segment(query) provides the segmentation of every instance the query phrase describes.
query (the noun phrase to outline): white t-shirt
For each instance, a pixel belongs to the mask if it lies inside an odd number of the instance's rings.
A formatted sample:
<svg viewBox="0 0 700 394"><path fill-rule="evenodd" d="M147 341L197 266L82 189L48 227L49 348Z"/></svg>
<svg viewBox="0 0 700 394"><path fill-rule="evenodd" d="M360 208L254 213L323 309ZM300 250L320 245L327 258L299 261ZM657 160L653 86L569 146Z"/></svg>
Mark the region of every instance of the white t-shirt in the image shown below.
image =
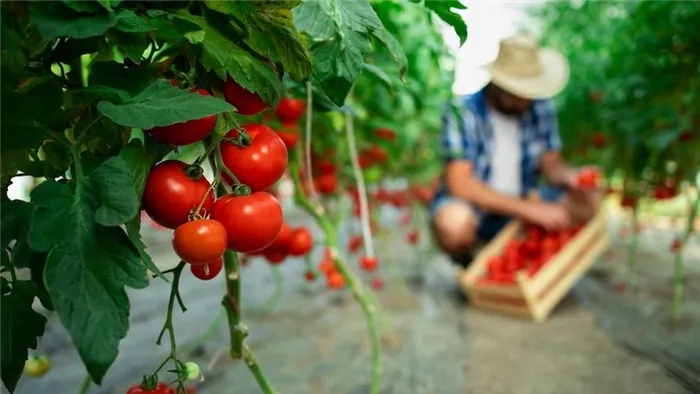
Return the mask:
<svg viewBox="0 0 700 394"><path fill-rule="evenodd" d="M520 196L522 187L522 172L521 163L522 155L521 136L522 132L519 126L519 121L517 117L506 115L489 108L489 118L493 132L493 147L491 161L491 171L489 185L495 190L504 194L515 197Z"/></svg>

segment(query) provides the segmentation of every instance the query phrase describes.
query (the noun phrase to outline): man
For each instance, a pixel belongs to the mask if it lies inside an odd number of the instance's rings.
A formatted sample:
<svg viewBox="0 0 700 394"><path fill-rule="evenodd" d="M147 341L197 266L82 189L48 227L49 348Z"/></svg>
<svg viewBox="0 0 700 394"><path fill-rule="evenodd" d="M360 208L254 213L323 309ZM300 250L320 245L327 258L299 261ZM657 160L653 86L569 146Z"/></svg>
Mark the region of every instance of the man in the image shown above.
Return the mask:
<svg viewBox="0 0 700 394"><path fill-rule="evenodd" d="M552 230L566 227L594 216L602 196L601 192L584 190L577 187L577 171L569 167L560 155L561 144L555 110L550 98L560 92L568 82L569 72L568 63L563 56L551 49L540 48L537 42L525 37L516 36L501 41L497 59L487 67L491 77L490 83L478 93L461 99L456 109L450 105L443 119L444 125L442 140L446 162L442 183L431 204L432 225L437 243L459 265L466 267L472 259L473 248L479 243L489 241L512 218L519 218ZM541 201L527 199L528 194L536 189L541 175L553 188L540 190ZM566 191L561 199L561 191Z"/></svg>

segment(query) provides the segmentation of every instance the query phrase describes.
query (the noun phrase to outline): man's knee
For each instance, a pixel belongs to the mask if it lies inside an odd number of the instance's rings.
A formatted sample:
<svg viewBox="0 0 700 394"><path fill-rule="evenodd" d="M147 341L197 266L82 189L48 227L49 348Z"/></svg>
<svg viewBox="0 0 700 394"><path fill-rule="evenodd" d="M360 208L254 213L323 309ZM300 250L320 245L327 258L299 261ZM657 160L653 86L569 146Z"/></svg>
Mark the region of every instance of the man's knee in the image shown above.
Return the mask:
<svg viewBox="0 0 700 394"><path fill-rule="evenodd" d="M437 243L443 250L449 254L460 254L472 248L477 242L476 230L477 226L477 219L475 213L467 204L459 202L451 202L444 205L438 209L433 218L433 227Z"/></svg>

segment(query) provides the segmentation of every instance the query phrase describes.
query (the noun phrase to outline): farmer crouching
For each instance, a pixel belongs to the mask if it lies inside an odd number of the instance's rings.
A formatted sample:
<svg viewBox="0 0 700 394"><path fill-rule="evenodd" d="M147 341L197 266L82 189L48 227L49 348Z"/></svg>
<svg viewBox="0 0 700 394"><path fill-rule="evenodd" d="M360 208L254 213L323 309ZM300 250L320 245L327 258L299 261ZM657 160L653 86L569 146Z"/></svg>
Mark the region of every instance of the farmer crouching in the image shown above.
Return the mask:
<svg viewBox="0 0 700 394"><path fill-rule="evenodd" d="M458 265L465 267L471 262L474 247L493 238L511 218L518 218L551 230L561 229L590 218L595 214L602 197L600 190L579 188L577 181L577 171L568 166L560 154L561 146L556 111L550 98L559 93L568 82L569 72L568 62L562 55L552 49L540 48L537 42L525 37L516 36L501 41L498 55L495 61L486 67L490 75L490 83L480 91L450 104L444 116L442 141L446 162L441 185L430 206L433 230L437 243ZM528 194L537 189L541 177L549 185L538 190L542 201L527 199Z"/></svg>

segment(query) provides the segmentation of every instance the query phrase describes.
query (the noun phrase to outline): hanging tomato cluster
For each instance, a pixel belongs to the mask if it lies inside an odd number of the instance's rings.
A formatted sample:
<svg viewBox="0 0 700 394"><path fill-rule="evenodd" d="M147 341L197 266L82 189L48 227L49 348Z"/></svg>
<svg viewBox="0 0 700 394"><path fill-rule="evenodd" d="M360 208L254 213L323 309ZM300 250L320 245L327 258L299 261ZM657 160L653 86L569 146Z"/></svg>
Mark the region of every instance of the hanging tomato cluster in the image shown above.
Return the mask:
<svg viewBox="0 0 700 394"><path fill-rule="evenodd" d="M232 187L232 192L217 198L214 187L204 175L199 160L192 165L176 160L163 161L153 168L147 178L143 198L142 207L151 219L159 225L174 230L172 243L175 251L182 260L190 264L193 275L202 280L209 280L217 276L224 266L222 256L226 249L241 253L253 253L268 248L279 238L280 233L285 227L281 205L275 197L266 191L279 181L287 169L288 153L284 142L271 128L263 124L252 123L229 131L218 146L223 166L221 180ZM211 133L216 122L213 116L145 131L161 142L176 146L185 145L201 141ZM224 85L224 97L243 115L255 115L268 108L257 95L246 90L229 78ZM310 234L300 229L294 253L306 248L304 237L310 238ZM290 119L289 110L281 112ZM210 94L203 90L196 90L200 94ZM285 231L285 238L277 243L287 242Z"/></svg>
<svg viewBox="0 0 700 394"><path fill-rule="evenodd" d="M581 225L569 229L558 231L547 231L543 228L529 223L525 229L524 236L519 239L513 239L506 246L501 254L492 257L488 262L486 275L479 280L479 285L510 285L515 283L517 273L523 271L530 277L535 276L569 241L582 229Z"/></svg>
<svg viewBox="0 0 700 394"><path fill-rule="evenodd" d="M264 256L267 261L272 265L278 265L285 261L288 257L300 257L309 253L313 247L313 237L311 231L307 228L303 226L293 228L284 222L278 236L273 243L261 250L249 253L252 256L256 255L260 256Z"/></svg>
<svg viewBox="0 0 700 394"><path fill-rule="evenodd" d="M330 196L335 194L338 189L339 182L338 179L339 167L335 164L334 159L336 152L333 150L327 150L322 153L319 153L312 150L311 155L311 160L312 180L309 182L307 175L304 171L300 170L299 175L302 184L303 192L306 196L310 195L311 184L313 184L314 190L319 194L323 196Z"/></svg>

